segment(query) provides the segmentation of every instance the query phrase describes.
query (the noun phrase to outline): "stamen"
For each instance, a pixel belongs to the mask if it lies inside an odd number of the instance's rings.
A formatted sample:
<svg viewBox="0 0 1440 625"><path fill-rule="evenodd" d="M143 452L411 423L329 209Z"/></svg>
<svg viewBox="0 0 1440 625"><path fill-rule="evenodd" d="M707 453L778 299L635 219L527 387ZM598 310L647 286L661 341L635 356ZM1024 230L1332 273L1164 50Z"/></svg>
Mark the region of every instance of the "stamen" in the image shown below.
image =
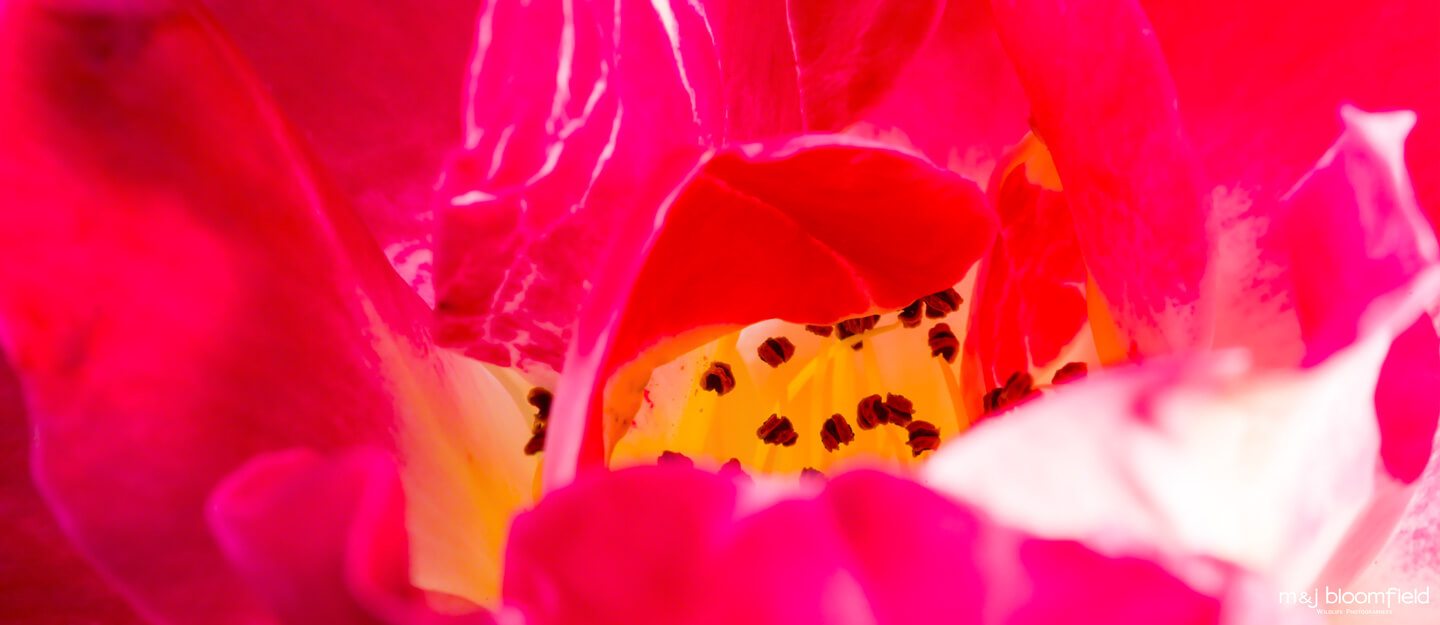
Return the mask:
<svg viewBox="0 0 1440 625"><path fill-rule="evenodd" d="M952 288L932 294L923 298L926 308L925 314L927 318L936 319L942 318L958 309L963 300L956 289Z"/></svg>
<svg viewBox="0 0 1440 625"><path fill-rule="evenodd" d="M1068 363L1055 372L1052 378L1052 384L1058 385L1069 381L1086 377L1088 371L1088 367L1086 363L1077 361Z"/></svg>
<svg viewBox="0 0 1440 625"><path fill-rule="evenodd" d="M834 452L842 445L847 445L855 439L855 435L851 427L841 414L837 413L828 418L823 425L820 433L822 444L827 451Z"/></svg>
<svg viewBox="0 0 1440 625"><path fill-rule="evenodd" d="M791 359L795 351L795 345L787 338L783 336L768 338L758 347L758 355L761 360L772 367L778 367Z"/></svg>
<svg viewBox="0 0 1440 625"><path fill-rule="evenodd" d="M818 325L808 324L804 326L806 331L821 337L829 337L832 333L834 327L827 325Z"/></svg>
<svg viewBox="0 0 1440 625"><path fill-rule="evenodd" d="M532 436L526 444L523 450L525 455L532 456L537 454L543 451L546 435L546 424L543 422L538 422L534 427Z"/></svg>
<svg viewBox="0 0 1440 625"><path fill-rule="evenodd" d="M806 467L801 470L800 477L800 481L812 481L820 483L824 483L827 479L823 473L812 467Z"/></svg>
<svg viewBox="0 0 1440 625"><path fill-rule="evenodd" d="M911 447L913 456L917 457L924 451L937 449L940 443L938 427L926 421L917 420L910 423L906 428L909 434L907 444Z"/></svg>
<svg viewBox="0 0 1440 625"><path fill-rule="evenodd" d="M1021 372L1013 373L1002 386L993 389L984 396L983 403L986 415L990 415L1008 410L1036 393L1033 387L1033 377L1027 372Z"/></svg>
<svg viewBox="0 0 1440 625"><path fill-rule="evenodd" d="M789 447L795 445L799 437L788 417L782 417L772 413L757 431L757 436L766 444Z"/></svg>
<svg viewBox="0 0 1440 625"><path fill-rule="evenodd" d="M853 318L841 321L836 326L838 333L838 338L845 339L874 329L879 320L879 315L869 315L869 316ZM858 341L851 345L852 349L858 350L863 347L863 341Z"/></svg>
<svg viewBox="0 0 1440 625"><path fill-rule="evenodd" d="M898 315L898 319L904 328L914 328L920 326L922 322L922 310L923 300L916 300L916 301L902 309Z"/></svg>
<svg viewBox="0 0 1440 625"><path fill-rule="evenodd" d="M929 330L928 342L932 356L940 357L953 364L960 348L960 343L958 339L946 323L938 323Z"/></svg>
<svg viewBox="0 0 1440 625"><path fill-rule="evenodd" d="M857 410L857 424L864 430L870 430L889 421L889 410L879 394L873 394L862 399L859 403Z"/></svg>
<svg viewBox="0 0 1440 625"><path fill-rule="evenodd" d="M689 468L693 468L696 464L690 458L680 453L667 450L662 452L661 456L657 459L657 464L669 466L681 466Z"/></svg>
<svg viewBox="0 0 1440 625"><path fill-rule="evenodd" d="M527 402L537 409L536 417L537 421L544 422L548 420L549 413L553 398L553 394L548 390L539 387L531 389L527 396Z"/></svg>
<svg viewBox="0 0 1440 625"><path fill-rule="evenodd" d="M885 405L888 412L888 422L900 426L907 426L911 423L914 412L913 404L909 399L897 394L887 394Z"/></svg>
<svg viewBox="0 0 1440 625"><path fill-rule="evenodd" d="M731 368L728 364L721 362L713 362L702 377L702 389L712 391L721 396L730 392L735 386L735 378Z"/></svg>
<svg viewBox="0 0 1440 625"><path fill-rule="evenodd" d="M731 477L733 479L742 479L747 481L751 481L750 476L744 471L738 458L732 458L721 466L718 473L723 476Z"/></svg>

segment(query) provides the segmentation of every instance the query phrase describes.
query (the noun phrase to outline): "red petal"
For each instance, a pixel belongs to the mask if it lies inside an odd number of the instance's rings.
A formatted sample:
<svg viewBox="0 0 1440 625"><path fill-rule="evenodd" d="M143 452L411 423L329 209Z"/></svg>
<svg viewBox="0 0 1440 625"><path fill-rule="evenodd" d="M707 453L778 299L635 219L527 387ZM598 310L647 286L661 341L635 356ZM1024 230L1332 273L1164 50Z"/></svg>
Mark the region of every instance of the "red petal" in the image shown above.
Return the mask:
<svg viewBox="0 0 1440 625"><path fill-rule="evenodd" d="M258 593L269 602L284 622L298 624L386 623L396 625L482 624L494 622L485 614L447 617L428 610L420 593L410 583L403 492L393 463L382 451L354 452L330 462L306 450L291 450L257 457L223 481L209 500L207 516L227 557Z"/></svg>
<svg viewBox="0 0 1440 625"><path fill-rule="evenodd" d="M440 371L423 333L426 308L398 279L353 215L317 179L277 115L205 17L185 10L144 15L55 9L29 2L8 2L0 18L0 72L8 86L0 95L0 205L8 207L0 220L0 328L34 411L36 479L67 531L146 613L173 623L229 623L259 619L262 608L225 563L202 517L203 502L218 481L256 453L301 445L327 450L363 441L391 447L400 409L414 410L395 396L414 382L428 390Z"/></svg>
<svg viewBox="0 0 1440 625"><path fill-rule="evenodd" d="M896 144L912 146L935 162L978 181L987 180L1003 151L1026 133L1029 107L1014 69L997 36L989 2L948 2L936 30L897 79L893 89L853 132Z"/></svg>
<svg viewBox="0 0 1440 625"><path fill-rule="evenodd" d="M1050 149L1070 204L1088 266L1121 328L1145 355L1201 346L1208 342L1211 322L1201 291L1209 250L1206 222L1210 208L1209 189L1200 182L1200 169L1181 127L1174 91L1166 65L1140 7L1130 2L1065 2L1054 0L995 0L997 29L1028 95L1037 132Z"/></svg>
<svg viewBox="0 0 1440 625"><path fill-rule="evenodd" d="M0 357L0 519L4 519L5 540L0 542L0 623L102 623L118 625L140 624L144 622L91 566L70 541L32 483L29 462L31 437L19 384L7 363Z"/></svg>
<svg viewBox="0 0 1440 625"><path fill-rule="evenodd" d="M688 172L718 130L722 112L708 89L717 88L716 68L706 40L692 35L704 26L692 8L662 16L655 7L632 0L618 3L619 15L606 4L492 0L482 12L480 41L472 76L466 150L446 172L436 270L441 341L464 346L470 356L499 364L558 370L595 263L608 244L607 224L633 212L651 214Z"/></svg>
<svg viewBox="0 0 1440 625"><path fill-rule="evenodd" d="M1084 326L1088 316L1085 295L1086 269L1068 204L1062 194L1027 180L1026 165L1019 166L998 185L997 213L1003 225L981 273L972 310L973 319L966 336L967 350L976 352L987 389L1002 383L1011 374L1045 366L1054 360Z"/></svg>
<svg viewBox="0 0 1440 625"><path fill-rule="evenodd" d="M233 39L284 112L314 147L317 155L393 257L408 253L423 258L432 224L428 211L432 190L445 153L461 143L461 100L466 64L474 37L477 3L473 0L443 0L425 3L423 10L410 3L391 0L358 3L339 0L270 1L241 0L204 0L218 22Z"/></svg>
<svg viewBox="0 0 1440 625"><path fill-rule="evenodd" d="M1421 202L1434 218L1440 210L1440 67L1434 42L1440 39L1440 5L1426 0L1405 0L1380 4L1357 2L1270 2L1259 4L1237 0L1204 3L1143 1L1173 75L1186 128L1214 181L1254 197L1273 198L1283 194L1320 156L1341 128L1332 112L1348 101L1370 110L1412 109L1419 113L1420 124L1409 142L1408 166L1415 178Z"/></svg>
<svg viewBox="0 0 1440 625"><path fill-rule="evenodd" d="M600 413L588 410L613 372L645 352L690 331L749 324L774 317L800 323L829 323L874 309L895 309L959 281L992 240L996 221L974 184L904 152L833 138L810 136L783 143L747 145L722 153L709 162L659 216L638 213L611 225L616 237L632 237L607 266L595 268L595 285L582 316L548 437L547 484L568 482L587 417L594 428ZM587 449L585 463L600 460L594 447Z"/></svg>
<svg viewBox="0 0 1440 625"><path fill-rule="evenodd" d="M864 0L857 2L786 0L710 0L705 3L720 58L729 128L727 135L733 140L761 140L802 131L837 131L860 118L865 111L879 102L928 37L944 4L939 1Z"/></svg>

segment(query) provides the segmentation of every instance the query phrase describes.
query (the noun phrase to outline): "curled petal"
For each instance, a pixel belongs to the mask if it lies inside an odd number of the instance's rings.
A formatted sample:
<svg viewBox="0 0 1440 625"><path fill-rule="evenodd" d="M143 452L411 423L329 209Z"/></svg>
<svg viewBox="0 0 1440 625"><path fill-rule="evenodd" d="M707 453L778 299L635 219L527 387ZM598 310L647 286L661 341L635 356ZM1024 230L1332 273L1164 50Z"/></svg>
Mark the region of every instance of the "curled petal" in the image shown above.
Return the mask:
<svg viewBox="0 0 1440 625"><path fill-rule="evenodd" d="M744 145L721 153L705 165L658 215L636 215L610 226L625 236L641 238L634 247L621 248L596 272L595 290L586 305L554 413L546 468L549 485L567 482L585 434L584 464L601 459L599 409L605 382L620 368L643 356L650 366L678 355L708 334L776 317L800 323L829 323L874 309L896 309L959 281L992 240L996 221L975 185L907 153L849 139L811 135L786 142Z"/></svg>
<svg viewBox="0 0 1440 625"><path fill-rule="evenodd" d="M1144 355L1205 346L1210 339L1212 319L1202 289L1211 248L1206 227L1211 204L1198 162L1182 128L1170 74L1141 8L1133 2L1028 0L995 0L996 27L1029 98L1036 131L1051 151L1070 206L1087 264L1121 331Z"/></svg>

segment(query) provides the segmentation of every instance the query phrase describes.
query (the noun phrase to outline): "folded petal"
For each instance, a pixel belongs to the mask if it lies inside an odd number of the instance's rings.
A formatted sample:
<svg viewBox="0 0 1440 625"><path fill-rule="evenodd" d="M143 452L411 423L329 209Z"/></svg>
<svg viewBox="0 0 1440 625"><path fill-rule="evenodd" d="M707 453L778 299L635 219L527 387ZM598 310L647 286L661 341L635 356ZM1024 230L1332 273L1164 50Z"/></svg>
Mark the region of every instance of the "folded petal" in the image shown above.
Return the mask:
<svg viewBox="0 0 1440 625"><path fill-rule="evenodd" d="M396 275L345 203L315 171L262 91L205 14L188 9L61 8L45 2L9 2L0 15L0 71L9 86L0 97L0 199L6 207L0 239L0 336L31 401L36 483L78 545L146 614L178 624L262 621L267 610L229 569L201 515L205 499L218 481L256 453L302 445L324 451L365 443L398 450L432 481L467 481L473 474L433 477L440 460L416 448L414 431L448 427L479 406L461 401L452 379L468 380L474 371L432 348L426 331L427 309ZM520 491L493 490L497 509L510 509L527 490L533 465L454 464L501 482L519 473ZM520 449L527 424L500 418L489 437L451 438L448 444ZM411 506L435 508L466 494L414 493ZM470 517L454 519L498 543L504 531ZM466 586L482 597L484 583L470 579Z"/></svg>
<svg viewBox="0 0 1440 625"><path fill-rule="evenodd" d="M1035 129L1054 157L1088 265L1120 328L1144 355L1204 346L1210 340L1212 320L1202 290L1211 245L1206 226L1210 211L1209 189L1181 124L1174 87L1161 52L1139 5L1126 0L1070 2L1046 0L995 0L996 28L1029 98Z"/></svg>
<svg viewBox="0 0 1440 625"><path fill-rule="evenodd" d="M836 131L848 126L881 100L929 36L944 5L941 1L864 0L860 2L785 0L705 0L705 12L714 37L722 71L728 125L727 138L740 141L762 140L805 131Z"/></svg>
<svg viewBox="0 0 1440 625"><path fill-rule="evenodd" d="M292 450L259 456L225 479L209 499L206 515L224 553L236 569L275 610L284 623L386 623L394 625L493 623L487 614L445 616L428 609L420 592L410 584L403 492L396 468L386 453L376 450L352 452L328 461L307 450Z"/></svg>
<svg viewBox="0 0 1440 625"><path fill-rule="evenodd" d="M605 384L618 369L644 356L641 368L664 362L728 329L772 318L801 323L830 323L874 309L896 309L958 282L992 241L996 221L975 185L908 153L850 139L808 135L791 141L742 145L721 153L705 165L660 213L611 222L612 233L639 239L643 243L620 249L596 270L593 290L584 310L552 419L546 468L548 484L563 485L574 470L576 454L584 451L583 465L601 459L600 405ZM614 418L628 419L634 410L619 409Z"/></svg>
<svg viewBox="0 0 1440 625"><path fill-rule="evenodd" d="M1414 109L1421 121L1409 143L1406 164L1414 176L1421 203L1433 218L1440 206L1440 71L1434 43L1440 35L1440 7L1423 0L1408 0L1378 4L1347 2L1268 2L1263 5L1240 1L1197 4L1182 1L1144 0L1144 6L1172 72L1185 127L1214 182L1254 198L1275 198L1285 193L1324 152L1342 127L1332 112L1348 101L1370 110Z"/></svg>
<svg viewBox="0 0 1440 625"><path fill-rule="evenodd" d="M555 491L533 511L518 516L509 552L505 599L532 623L789 623L1046 623L1077 614L1104 623L1274 623L1285 614L1270 601L1245 601L1248 578L1233 567L1195 560L1179 563L1196 581L1187 581L1165 562L1103 555L1080 543L1037 539L996 524L978 510L954 503L910 481L874 472L843 473L818 492L791 492L769 483L753 486L691 469L648 467L613 472Z"/></svg>
<svg viewBox="0 0 1440 625"><path fill-rule="evenodd" d="M32 483L29 462L30 435L20 385L8 364L0 359L0 513L6 537L0 544L0 621L11 623L112 623L116 625L137 625L144 622L106 580L101 577L70 541Z"/></svg>

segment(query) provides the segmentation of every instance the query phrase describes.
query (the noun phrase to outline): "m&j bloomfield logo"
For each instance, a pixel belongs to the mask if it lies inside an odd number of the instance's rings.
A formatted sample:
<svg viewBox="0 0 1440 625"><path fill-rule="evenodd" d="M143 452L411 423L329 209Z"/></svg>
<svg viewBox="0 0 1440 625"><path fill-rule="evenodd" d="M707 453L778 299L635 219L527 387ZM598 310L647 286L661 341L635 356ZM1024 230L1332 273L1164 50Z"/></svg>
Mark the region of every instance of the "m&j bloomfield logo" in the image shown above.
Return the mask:
<svg viewBox="0 0 1440 625"><path fill-rule="evenodd" d="M1279 592L1279 600L1282 604L1306 606L1315 609L1323 614L1392 614L1397 606L1429 605L1430 601L1430 588L1408 590L1392 587L1382 591L1359 592L1326 586L1323 591L1318 588L1306 591Z"/></svg>

